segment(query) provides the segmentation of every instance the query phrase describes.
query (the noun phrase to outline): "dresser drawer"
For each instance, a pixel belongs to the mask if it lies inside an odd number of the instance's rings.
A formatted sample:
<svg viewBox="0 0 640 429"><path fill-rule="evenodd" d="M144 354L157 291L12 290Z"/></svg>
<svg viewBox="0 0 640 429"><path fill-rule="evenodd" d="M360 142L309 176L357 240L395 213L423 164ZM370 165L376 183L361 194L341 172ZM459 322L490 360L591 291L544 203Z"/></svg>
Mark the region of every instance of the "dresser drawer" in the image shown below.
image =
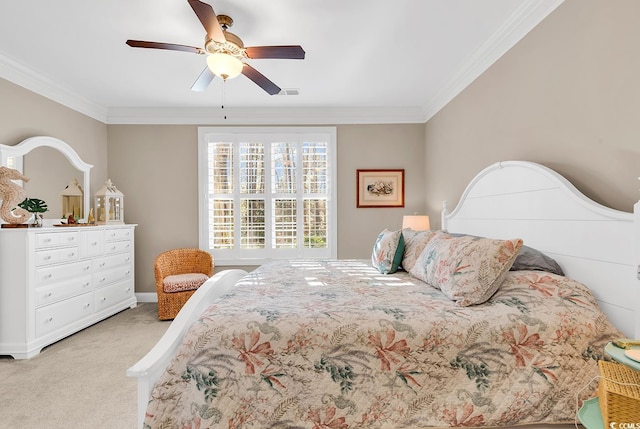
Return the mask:
<svg viewBox="0 0 640 429"><path fill-rule="evenodd" d="M95 300L96 312L110 307L116 304L132 297L134 293L133 290L133 285L131 281L125 281L102 288L95 291Z"/></svg>
<svg viewBox="0 0 640 429"><path fill-rule="evenodd" d="M81 231L81 246L83 257L94 257L102 255L104 251L104 233L100 230L95 231Z"/></svg>
<svg viewBox="0 0 640 429"><path fill-rule="evenodd" d="M66 279L83 276L91 272L92 264L91 260L83 261L48 267L38 268L35 273L36 287L46 286L54 284Z"/></svg>
<svg viewBox="0 0 640 429"><path fill-rule="evenodd" d="M107 255L116 253L129 252L132 248L132 242L127 240L128 241L118 241L105 243L105 252Z"/></svg>
<svg viewBox="0 0 640 429"><path fill-rule="evenodd" d="M55 284L48 286L40 287L36 289L36 306L39 307L61 301L67 298L85 293L91 291L92 287L91 282L91 275L85 275L87 276L74 278L60 284Z"/></svg>
<svg viewBox="0 0 640 429"><path fill-rule="evenodd" d="M110 241L129 240L133 237L132 230L128 229L112 229L106 231L106 241Z"/></svg>
<svg viewBox="0 0 640 429"><path fill-rule="evenodd" d="M87 317L91 316L94 311L94 305L93 301L94 297L93 293L86 293L60 302L36 309L35 313L36 325L36 337L42 336L63 328L72 323Z"/></svg>
<svg viewBox="0 0 640 429"><path fill-rule="evenodd" d="M67 231L69 232L64 232L56 233L58 232L39 233L35 234L35 248L38 249L61 246L71 245L79 243L79 235L77 231Z"/></svg>
<svg viewBox="0 0 640 429"><path fill-rule="evenodd" d="M45 250L40 250L35 252L35 265L38 266L48 265L57 263L72 262L79 259L79 247L66 247L62 248L57 248Z"/></svg>
<svg viewBox="0 0 640 429"><path fill-rule="evenodd" d="M95 260L94 265L94 270L99 271L108 269L116 267L122 265L127 265L131 263L132 257L130 253L121 253L110 256L103 257Z"/></svg>
<svg viewBox="0 0 640 429"><path fill-rule="evenodd" d="M99 288L119 281L131 279L133 274L133 270L130 264L98 272L93 275L93 283L96 288Z"/></svg>

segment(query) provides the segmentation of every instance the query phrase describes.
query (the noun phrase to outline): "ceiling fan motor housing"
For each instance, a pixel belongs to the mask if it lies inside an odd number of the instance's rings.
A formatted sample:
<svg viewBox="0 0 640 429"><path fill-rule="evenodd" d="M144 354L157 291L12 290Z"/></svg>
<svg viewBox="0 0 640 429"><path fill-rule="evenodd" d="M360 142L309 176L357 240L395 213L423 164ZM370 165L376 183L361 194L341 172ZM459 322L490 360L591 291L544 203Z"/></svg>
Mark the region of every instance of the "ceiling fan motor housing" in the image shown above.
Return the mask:
<svg viewBox="0 0 640 429"><path fill-rule="evenodd" d="M216 53L225 53L240 59L247 58L243 42L239 37L232 33L223 30L223 32L227 42L218 42L207 37L205 41L205 48L206 52L211 54Z"/></svg>
<svg viewBox="0 0 640 429"><path fill-rule="evenodd" d="M216 18L222 29L224 37L227 41L223 42L218 42L208 37L205 38L205 49L208 54L221 53L230 55L240 59L247 58L243 41L236 35L227 31L233 24L232 18L227 15L220 14Z"/></svg>

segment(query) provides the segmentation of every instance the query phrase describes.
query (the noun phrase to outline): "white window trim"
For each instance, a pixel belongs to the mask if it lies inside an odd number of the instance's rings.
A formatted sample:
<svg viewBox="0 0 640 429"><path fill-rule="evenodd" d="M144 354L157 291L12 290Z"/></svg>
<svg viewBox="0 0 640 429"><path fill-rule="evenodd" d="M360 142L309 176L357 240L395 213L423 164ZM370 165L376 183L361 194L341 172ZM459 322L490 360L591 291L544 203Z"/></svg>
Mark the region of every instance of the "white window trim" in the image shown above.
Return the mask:
<svg viewBox="0 0 640 429"><path fill-rule="evenodd" d="M327 203L329 220L327 235L330 259L337 259L337 158L336 127L198 127L198 198L199 248L212 252L217 266L244 266L261 265L271 260L271 258L253 258L245 256L231 258L217 257L215 250L209 250L209 237L207 213L208 202L207 187L208 174L207 169L207 134L309 134L320 133L329 135L328 147L329 151L328 157L330 165L329 178L329 190ZM295 253L281 252L284 258L288 257L295 258Z"/></svg>

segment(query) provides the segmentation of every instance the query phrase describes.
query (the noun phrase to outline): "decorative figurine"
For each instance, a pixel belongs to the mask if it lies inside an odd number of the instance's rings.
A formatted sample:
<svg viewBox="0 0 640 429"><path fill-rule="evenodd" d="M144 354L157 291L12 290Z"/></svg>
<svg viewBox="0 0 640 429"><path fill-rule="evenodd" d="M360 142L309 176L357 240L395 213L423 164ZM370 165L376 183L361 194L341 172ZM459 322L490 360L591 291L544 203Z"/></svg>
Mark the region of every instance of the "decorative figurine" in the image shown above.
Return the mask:
<svg viewBox="0 0 640 429"><path fill-rule="evenodd" d="M20 186L11 181L14 180L21 180L25 182L30 180L17 170L4 166L0 166L0 200L2 200L2 204L0 207L0 217L6 222L10 224L21 224L25 222L31 217L31 213L22 208L18 207L18 204L25 200L26 196L24 189Z"/></svg>

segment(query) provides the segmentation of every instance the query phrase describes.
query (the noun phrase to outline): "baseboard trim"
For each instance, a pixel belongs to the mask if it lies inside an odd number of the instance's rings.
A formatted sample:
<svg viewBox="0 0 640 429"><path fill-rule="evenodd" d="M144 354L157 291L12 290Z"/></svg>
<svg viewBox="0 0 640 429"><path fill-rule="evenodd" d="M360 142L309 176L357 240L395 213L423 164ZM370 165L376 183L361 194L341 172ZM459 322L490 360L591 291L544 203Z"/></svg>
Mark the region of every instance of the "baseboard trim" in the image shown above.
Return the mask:
<svg viewBox="0 0 640 429"><path fill-rule="evenodd" d="M136 298L138 302L158 302L157 295L156 293L135 293Z"/></svg>

